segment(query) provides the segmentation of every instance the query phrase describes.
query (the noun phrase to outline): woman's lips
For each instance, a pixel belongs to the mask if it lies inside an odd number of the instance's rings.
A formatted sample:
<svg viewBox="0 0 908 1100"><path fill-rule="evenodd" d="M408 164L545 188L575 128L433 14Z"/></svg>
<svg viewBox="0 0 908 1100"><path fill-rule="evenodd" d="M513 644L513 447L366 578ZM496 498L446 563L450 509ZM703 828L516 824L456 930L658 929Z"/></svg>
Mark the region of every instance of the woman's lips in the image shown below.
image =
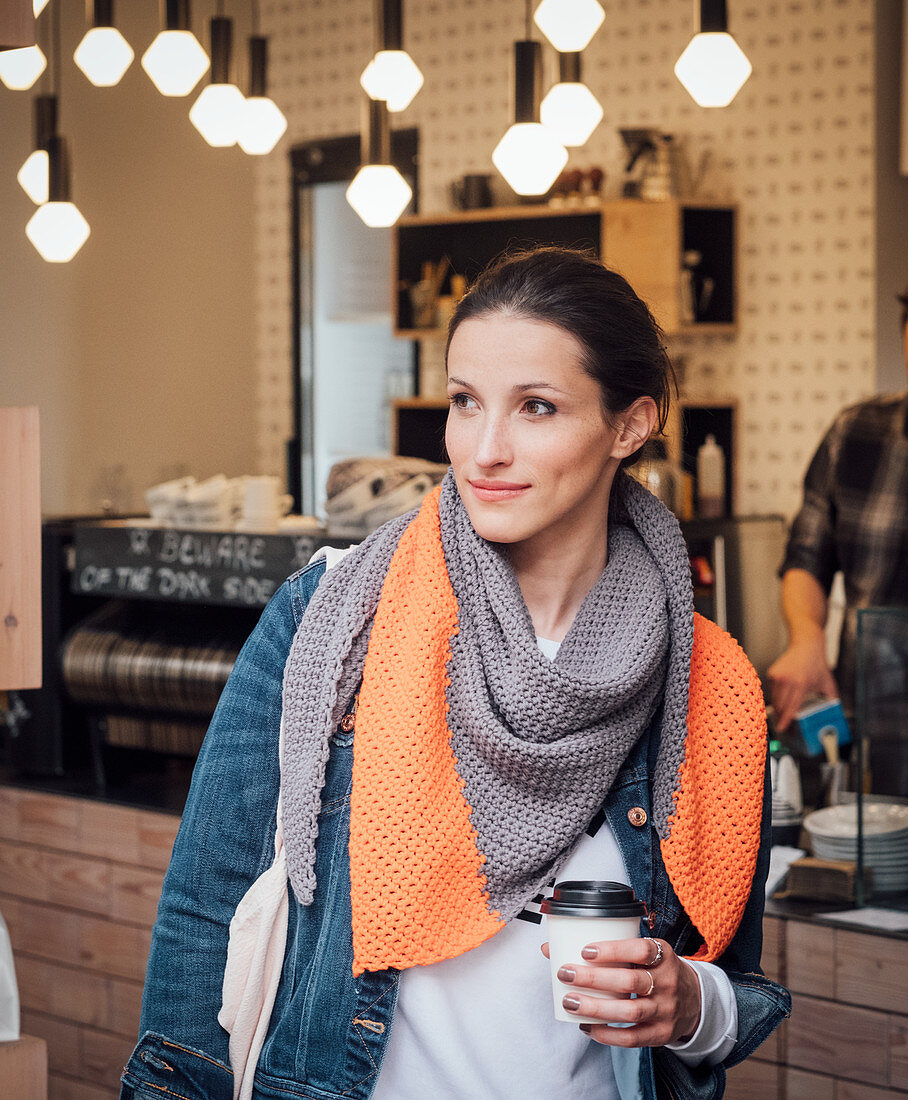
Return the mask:
<svg viewBox="0 0 908 1100"><path fill-rule="evenodd" d="M469 481L471 488L478 499L486 502L509 500L517 497L530 488L528 484L523 484L500 481L490 481L478 479Z"/></svg>

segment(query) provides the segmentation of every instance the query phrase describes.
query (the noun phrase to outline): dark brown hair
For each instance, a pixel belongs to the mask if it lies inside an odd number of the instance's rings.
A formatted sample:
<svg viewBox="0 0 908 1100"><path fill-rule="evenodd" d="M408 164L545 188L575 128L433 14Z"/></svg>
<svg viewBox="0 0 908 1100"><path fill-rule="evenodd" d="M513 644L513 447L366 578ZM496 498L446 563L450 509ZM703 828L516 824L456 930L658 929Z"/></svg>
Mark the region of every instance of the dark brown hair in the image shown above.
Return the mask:
<svg viewBox="0 0 908 1100"><path fill-rule="evenodd" d="M445 355L446 364L452 336L463 321L494 313L553 324L574 337L583 348L582 366L600 387L603 409L606 416L624 411L640 397L652 397L658 409L658 433L665 429L672 393L677 394L677 382L661 330L648 308L620 274L602 265L592 252L556 247L543 247L504 254L490 264L456 306L449 326ZM627 466L640 457L642 447L622 463Z"/></svg>

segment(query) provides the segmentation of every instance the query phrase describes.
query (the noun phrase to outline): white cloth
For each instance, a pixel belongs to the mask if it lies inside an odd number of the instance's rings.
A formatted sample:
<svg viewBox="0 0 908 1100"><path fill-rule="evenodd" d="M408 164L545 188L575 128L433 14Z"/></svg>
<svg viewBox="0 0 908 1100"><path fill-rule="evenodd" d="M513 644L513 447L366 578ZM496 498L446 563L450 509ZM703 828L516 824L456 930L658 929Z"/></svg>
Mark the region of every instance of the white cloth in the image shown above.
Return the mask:
<svg viewBox="0 0 908 1100"><path fill-rule="evenodd" d="M635 1077L635 1052L610 1048L590 1040L578 1027L554 1020L548 964L540 952L546 926L517 918L486 943L453 959L402 971L394 1018L373 1100L421 1100L428 1095L443 1095L452 1100L547 1097L568 1087L573 1100L629 1100ZM251 1100L256 1066L266 1036L283 965L288 922L288 891L279 797L273 863L246 892L231 920L219 1022L230 1033L229 1054L234 1074L234 1100ZM687 1064L718 1064L732 1048L737 1034L737 1009L731 982L721 969L707 963L693 963L701 988L701 1021L687 1044L669 1044L677 1056ZM560 874L563 879L629 880L612 828L605 823L593 837L584 836ZM537 638L541 651L554 660L559 643ZM326 568L330 568L347 552L326 548Z"/></svg>

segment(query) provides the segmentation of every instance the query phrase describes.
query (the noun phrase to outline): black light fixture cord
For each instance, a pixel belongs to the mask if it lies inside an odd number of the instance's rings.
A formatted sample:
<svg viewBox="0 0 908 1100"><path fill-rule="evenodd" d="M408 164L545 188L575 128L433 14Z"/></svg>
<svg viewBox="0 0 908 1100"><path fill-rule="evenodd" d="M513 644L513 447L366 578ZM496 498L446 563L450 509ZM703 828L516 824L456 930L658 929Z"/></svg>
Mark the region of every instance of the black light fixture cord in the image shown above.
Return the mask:
<svg viewBox="0 0 908 1100"><path fill-rule="evenodd" d="M260 33L260 7L259 0L252 0L252 32L253 36L258 36Z"/></svg>
<svg viewBox="0 0 908 1100"><path fill-rule="evenodd" d="M532 39L532 0L526 0L525 10L526 14L525 18L526 22L526 28L525 35L527 40Z"/></svg>
<svg viewBox="0 0 908 1100"><path fill-rule="evenodd" d="M57 99L59 111L60 91L60 65L61 49L60 0L56 0L52 7L52 40L51 45L52 93Z"/></svg>
<svg viewBox="0 0 908 1100"><path fill-rule="evenodd" d="M225 13L225 5L224 0L217 0L215 13L217 17L223 17Z"/></svg>

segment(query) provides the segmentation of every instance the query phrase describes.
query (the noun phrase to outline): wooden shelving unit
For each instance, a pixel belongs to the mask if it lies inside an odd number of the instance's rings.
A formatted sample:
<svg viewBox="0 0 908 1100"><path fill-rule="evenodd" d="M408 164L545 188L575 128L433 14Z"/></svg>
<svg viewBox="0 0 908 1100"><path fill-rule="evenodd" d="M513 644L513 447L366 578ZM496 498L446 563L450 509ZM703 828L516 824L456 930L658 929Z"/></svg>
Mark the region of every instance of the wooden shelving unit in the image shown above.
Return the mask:
<svg viewBox="0 0 908 1100"><path fill-rule="evenodd" d="M395 227L392 255L392 304L396 336L413 339L443 339L445 328L414 328L407 289L421 279L422 263L449 257L452 272L465 276L469 284L492 258L509 248L549 244L592 249L606 264L619 270L648 304L667 334L711 333L726 334L735 332L737 271L736 256L736 206L673 200L657 203L621 199L590 206L551 207L541 204L405 217ZM684 254L690 250L701 253L700 275L714 281L714 291L695 322L685 324L682 306L682 270ZM450 273L442 287L442 294L448 292Z"/></svg>

